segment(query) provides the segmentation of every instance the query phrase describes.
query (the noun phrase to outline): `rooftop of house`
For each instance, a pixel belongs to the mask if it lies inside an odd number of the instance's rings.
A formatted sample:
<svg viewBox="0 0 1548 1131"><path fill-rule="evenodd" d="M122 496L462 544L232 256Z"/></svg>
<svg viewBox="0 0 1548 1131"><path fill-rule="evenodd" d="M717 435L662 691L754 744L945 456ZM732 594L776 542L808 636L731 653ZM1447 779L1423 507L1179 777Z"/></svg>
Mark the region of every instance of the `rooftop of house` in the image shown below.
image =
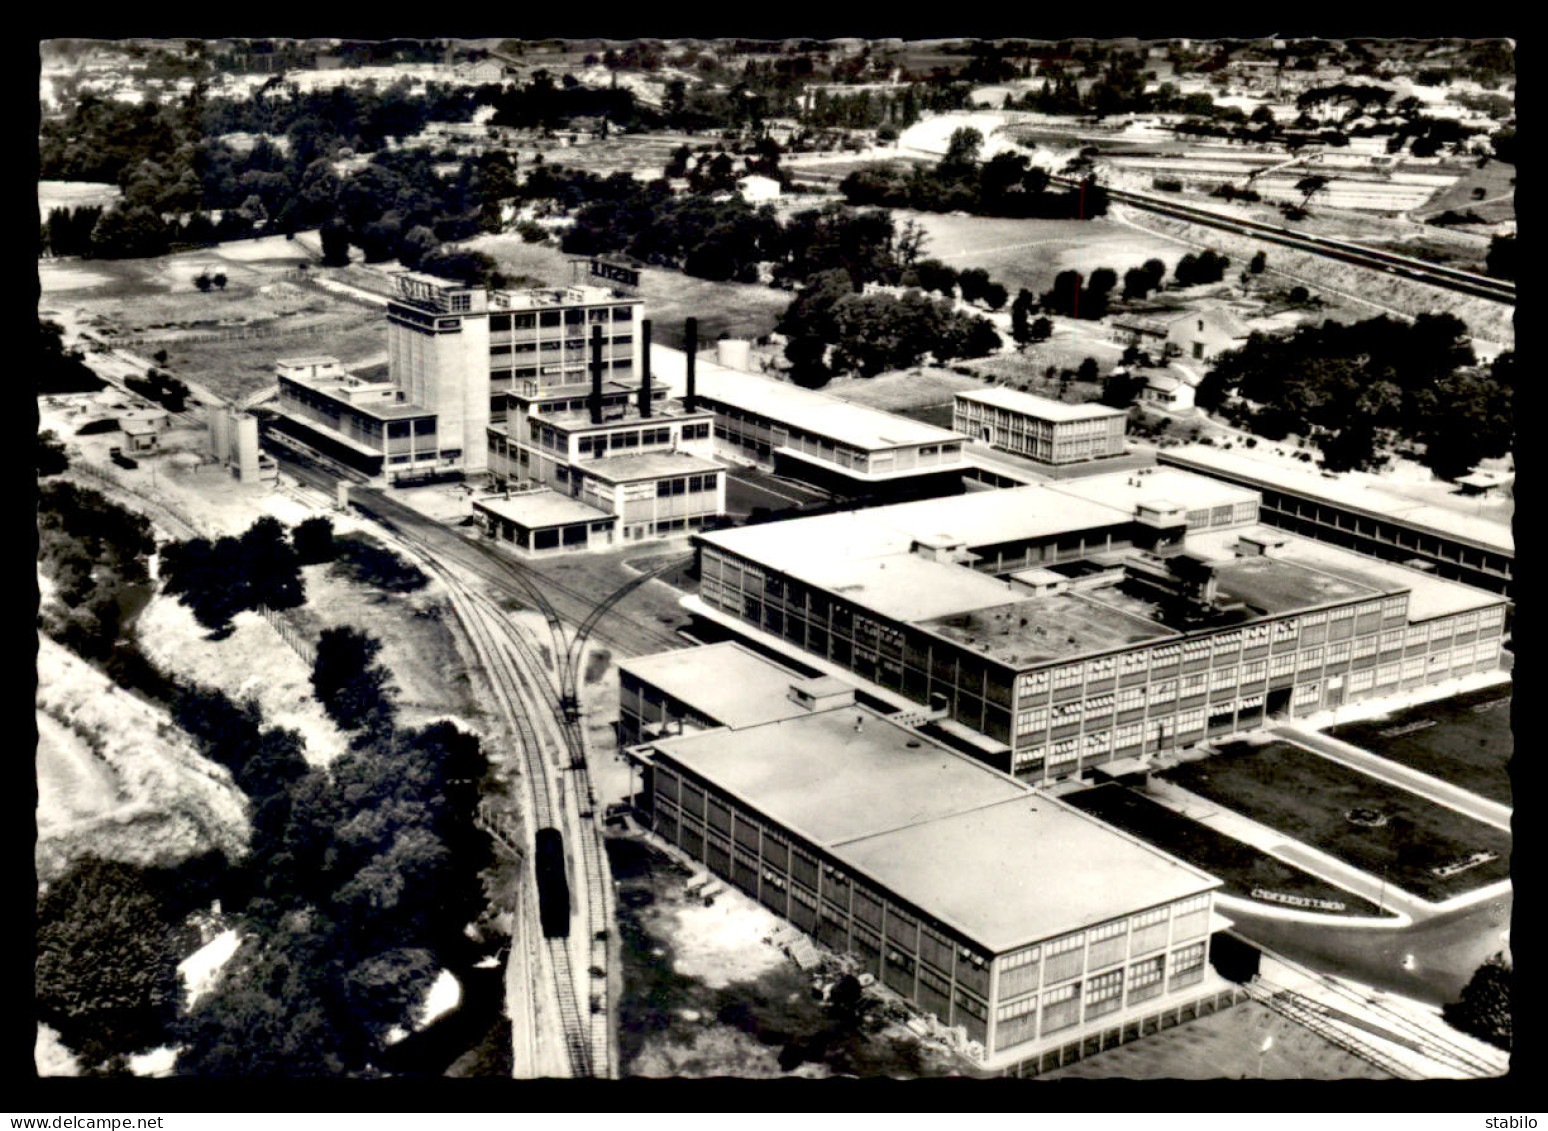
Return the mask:
<svg viewBox="0 0 1548 1131"><path fill-rule="evenodd" d="M1106 406L1093 402L1082 404L1072 404L1039 396L1004 386L999 386L986 389L957 391L954 395L958 401L967 401L997 407L1044 421L1060 423L1127 416L1127 410Z"/></svg>
<svg viewBox="0 0 1548 1131"><path fill-rule="evenodd" d="M652 743L666 757L831 853L915 906L995 953L1219 886L1213 877L1141 844L1005 775L859 706L845 706L732 731L726 728Z"/></svg>
<svg viewBox="0 0 1548 1131"><path fill-rule="evenodd" d="M1189 445L1162 452L1162 458L1219 472L1288 491L1447 536L1464 539L1484 548L1513 555L1514 543L1509 514L1502 508L1486 509L1458 500L1454 506L1443 505L1441 497L1429 502L1388 489L1343 478L1330 478L1314 470L1302 470L1270 456L1260 456L1238 449L1227 450L1207 445Z"/></svg>
<svg viewBox="0 0 1548 1131"><path fill-rule="evenodd" d="M719 643L621 659L618 665L620 672L626 672L724 726L736 729L806 714L809 709L792 700L789 687L804 677L733 640Z"/></svg>
<svg viewBox="0 0 1548 1131"><path fill-rule="evenodd" d="M935 443L959 443L966 438L952 431L846 401L764 376L722 367L701 355L696 360L696 392L704 397L867 451ZM652 368L655 378L669 384L676 396L686 392L686 355L680 350L657 346L652 350Z"/></svg>
<svg viewBox="0 0 1548 1131"><path fill-rule="evenodd" d="M545 488L541 490L503 496L490 496L474 500L474 506L529 530L592 521L615 521L615 516L581 501Z"/></svg>

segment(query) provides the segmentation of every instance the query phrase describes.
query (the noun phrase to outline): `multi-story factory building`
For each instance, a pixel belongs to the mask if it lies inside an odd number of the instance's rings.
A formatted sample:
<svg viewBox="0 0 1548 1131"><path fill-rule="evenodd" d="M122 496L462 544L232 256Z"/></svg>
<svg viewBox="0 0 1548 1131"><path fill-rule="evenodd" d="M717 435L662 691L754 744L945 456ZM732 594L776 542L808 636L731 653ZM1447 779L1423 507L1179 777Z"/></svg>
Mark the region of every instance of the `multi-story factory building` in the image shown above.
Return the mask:
<svg viewBox="0 0 1548 1131"><path fill-rule="evenodd" d="M1256 727L1275 716L1300 716L1366 699L1498 669L1506 598L1257 524L1256 493L1171 469L1154 469L819 516L697 536L702 590L684 602L696 615L756 644L830 674L849 675L874 701L936 705L946 712L938 731L994 766L1031 781L1063 780L1096 766L1116 773L1157 752Z"/></svg>
<svg viewBox="0 0 1548 1131"><path fill-rule="evenodd" d="M643 345L630 364L643 355L643 381L635 390L603 376L616 371L606 355L602 329L593 328L594 360L591 386L563 383L523 387L510 395L507 420L487 427L490 480L507 495L477 500L474 508L491 536L530 552L592 549L611 544L680 535L698 530L725 512L725 467L713 457L712 414L666 395L666 389L652 385L649 364L649 322L642 323Z"/></svg>
<svg viewBox="0 0 1548 1131"><path fill-rule="evenodd" d="M715 715L731 721L718 727L650 738L627 751L642 776L635 809L656 834L830 948L853 955L865 972L968 1036L968 1056L985 1072L1031 1076L1233 1004L1245 996L1209 968L1210 935L1227 924L1213 915L1214 878L883 716L826 685L824 698L812 694L811 681L795 682L783 707L771 700L768 679L734 689L721 681L727 657L702 647L674 655L662 673L656 656L637 661L636 688L649 697L657 673L681 685L689 700L681 708L703 723Z"/></svg>
<svg viewBox="0 0 1548 1131"><path fill-rule="evenodd" d="M979 391L957 392L954 399L953 430L993 447L1043 463L1061 465L1124 455L1127 411L1098 404L1068 404L1001 386Z"/></svg>

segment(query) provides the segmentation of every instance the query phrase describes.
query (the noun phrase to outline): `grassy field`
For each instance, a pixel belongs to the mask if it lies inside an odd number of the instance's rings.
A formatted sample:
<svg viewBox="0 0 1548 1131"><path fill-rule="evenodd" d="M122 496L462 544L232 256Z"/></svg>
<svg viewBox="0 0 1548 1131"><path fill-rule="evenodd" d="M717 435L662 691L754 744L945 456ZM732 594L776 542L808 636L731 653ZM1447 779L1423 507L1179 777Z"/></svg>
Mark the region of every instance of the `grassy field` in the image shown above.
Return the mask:
<svg viewBox="0 0 1548 1131"><path fill-rule="evenodd" d="M1492 160L1482 169L1469 169L1455 183L1435 193L1418 212L1425 216L1450 209L1463 213L1472 210L1491 222L1515 219L1514 194L1515 166ZM1475 199L1474 188L1482 188L1485 192L1482 200Z"/></svg>
<svg viewBox="0 0 1548 1131"><path fill-rule="evenodd" d="M1450 782L1508 806L1513 800L1508 766L1514 747L1509 694L1496 687L1440 702L1425 704L1379 719L1335 728L1328 733L1339 739ZM1389 733L1420 723L1433 723L1406 734Z"/></svg>
<svg viewBox="0 0 1548 1131"><path fill-rule="evenodd" d="M172 341L160 345L168 351L168 367L173 374L186 377L222 396L235 399L275 383L274 363L277 358L324 354L338 357L347 368L361 368L383 363L387 356L387 327L384 315L339 300L339 309L315 318L316 333L278 335L211 342ZM155 346L144 346L139 352L150 353Z"/></svg>
<svg viewBox="0 0 1548 1131"><path fill-rule="evenodd" d="M1231 744L1205 760L1182 764L1160 773L1162 778L1328 853L1427 900L1443 900L1509 877L1511 837L1475 820L1292 745L1276 742L1263 745ZM1436 876L1432 868L1453 864L1479 851L1495 853L1495 859L1448 877ZM1347 814L1358 808L1374 809L1387 820L1380 828L1353 824Z"/></svg>
<svg viewBox="0 0 1548 1131"><path fill-rule="evenodd" d="M1074 806L1224 880L1227 893L1249 900L1257 887L1282 894L1344 903L1348 916L1377 916L1383 914L1375 904L1185 817L1122 786L1109 784L1065 797Z"/></svg>
<svg viewBox="0 0 1548 1131"><path fill-rule="evenodd" d="M894 412L944 405L949 408L957 391L983 388L983 381L942 368L925 366L913 369L882 374L872 378L834 378L821 388L823 392L850 402Z"/></svg>
<svg viewBox="0 0 1548 1131"><path fill-rule="evenodd" d="M698 317L701 343L721 337L756 338L768 334L793 297L792 293L756 284L719 283L695 278L670 269L646 268L641 272L640 296L645 300L646 316L653 319L654 342L675 348L681 346L683 321L690 316ZM521 275L540 280L542 286L568 285L572 277L571 258L554 246L527 244L517 236L487 235L470 240L465 246L492 255L508 275Z"/></svg>
<svg viewBox="0 0 1548 1131"><path fill-rule="evenodd" d="M1119 275L1150 258L1162 259L1169 273L1187 249L1178 244L1103 218L1083 220L1007 219L892 210L896 223L914 218L928 234L921 255L942 260L956 269L981 268L1014 295L1023 286L1037 296L1050 289L1058 272L1073 268L1086 275L1098 267L1110 267Z"/></svg>

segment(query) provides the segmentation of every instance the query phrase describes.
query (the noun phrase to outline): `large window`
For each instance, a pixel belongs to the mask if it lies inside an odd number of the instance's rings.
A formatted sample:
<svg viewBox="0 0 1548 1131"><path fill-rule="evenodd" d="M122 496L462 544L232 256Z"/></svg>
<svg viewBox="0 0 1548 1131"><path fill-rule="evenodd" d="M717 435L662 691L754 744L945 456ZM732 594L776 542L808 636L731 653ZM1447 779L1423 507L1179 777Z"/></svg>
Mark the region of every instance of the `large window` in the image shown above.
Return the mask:
<svg viewBox="0 0 1548 1131"><path fill-rule="evenodd" d="M1207 925L1209 897L1207 893L1180 901L1174 905L1174 920L1173 939L1180 940L1203 934L1207 931Z"/></svg>
<svg viewBox="0 0 1548 1131"><path fill-rule="evenodd" d="M1067 980L1081 973L1084 968L1086 935L1082 932L1059 939L1047 944L1044 976L1045 982L1051 984Z"/></svg>
<svg viewBox="0 0 1548 1131"><path fill-rule="evenodd" d="M1043 996L1043 1007L1041 1032L1045 1035L1072 1026L1078 1022L1080 1013L1080 983L1074 983L1046 992Z"/></svg>
<svg viewBox="0 0 1548 1131"><path fill-rule="evenodd" d="M1088 957L1088 969L1097 970L1123 960L1127 955L1129 927L1126 919L1117 922L1094 928L1089 931L1090 946Z"/></svg>
<svg viewBox="0 0 1548 1131"><path fill-rule="evenodd" d="M1201 942L1187 946L1173 952L1170 984L1173 989L1201 981L1204 973L1206 944Z"/></svg>
<svg viewBox="0 0 1548 1131"><path fill-rule="evenodd" d="M1122 1005L1124 971L1120 969L1092 977L1087 982L1085 988L1085 1015L1088 1020L1116 1010Z"/></svg>
<svg viewBox="0 0 1548 1131"><path fill-rule="evenodd" d="M1038 998L1034 995L1021 1001L998 1007L996 1014L996 1028L995 1047L997 1051L1005 1049L1033 1038L1036 1032Z"/></svg>
<svg viewBox="0 0 1548 1131"><path fill-rule="evenodd" d="M1037 988L1039 984L1040 966L1040 948L1035 946L1011 953L1001 959L999 987L1000 1000L1007 1000Z"/></svg>
<svg viewBox="0 0 1548 1131"><path fill-rule="evenodd" d="M1163 954L1134 963L1128 970L1128 1002L1132 1004L1157 996L1162 992L1165 958Z"/></svg>

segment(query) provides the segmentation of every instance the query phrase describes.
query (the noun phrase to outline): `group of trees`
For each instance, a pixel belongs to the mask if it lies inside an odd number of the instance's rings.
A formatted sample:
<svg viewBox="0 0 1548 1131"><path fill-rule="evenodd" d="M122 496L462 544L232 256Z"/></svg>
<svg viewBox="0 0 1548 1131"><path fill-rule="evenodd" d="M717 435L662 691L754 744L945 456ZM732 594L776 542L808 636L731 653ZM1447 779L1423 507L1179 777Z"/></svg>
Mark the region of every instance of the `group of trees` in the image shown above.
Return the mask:
<svg viewBox="0 0 1548 1131"><path fill-rule="evenodd" d="M121 614L120 598L133 587L145 585L149 577L149 557L157 547L149 520L110 501L100 493L62 479L40 484L38 495L38 562L52 580L59 607L58 616L46 619L45 628L58 640L84 657L105 660L119 637ZM39 463L49 459L46 445ZM51 459L56 467L62 451Z"/></svg>
<svg viewBox="0 0 1548 1131"><path fill-rule="evenodd" d="M170 412L183 413L190 392L186 384L163 371L152 367L147 372L145 378L129 377L125 379L126 386L136 393L160 404Z"/></svg>
<svg viewBox="0 0 1548 1131"><path fill-rule="evenodd" d="M940 363L957 358L982 356L1000 349L1001 340L988 319L959 311L950 300L930 298L915 288L898 295L875 291L866 294L848 271L835 267L812 276L783 315L777 328L789 338L786 350L793 382L809 387L822 386L834 373L853 372L869 377L885 371L916 365L928 354Z"/></svg>
<svg viewBox="0 0 1548 1131"><path fill-rule="evenodd" d="M926 211L963 211L992 216L1086 219L1106 213L1107 193L1090 178L1076 190L1052 187L1048 172L1032 164L1027 155L1007 152L981 163L978 158L983 139L977 130L965 126L953 133L946 155L934 167L916 166L907 169L878 163L855 171L844 178L839 187L850 204L913 208Z"/></svg>
<svg viewBox="0 0 1548 1131"><path fill-rule="evenodd" d="M200 624L218 634L229 632L231 619L240 612L264 607L277 610L299 607L305 600L304 582L299 571L300 559L282 524L270 515L256 520L241 536L224 536L212 541L202 538L168 544L162 551L164 590L190 609Z"/></svg>
<svg viewBox="0 0 1548 1131"><path fill-rule="evenodd" d="M188 705L181 718L210 749L241 747L239 779L250 787L253 833L250 852L230 894L245 934L215 990L199 1000L182 1024L178 1074L221 1077L371 1075L393 1028L411 1026L439 967L466 960L470 944L463 930L484 907L481 873L490 863L488 843L472 821L485 765L477 739L448 723L405 729L393 725L390 697L382 691L382 709L362 726L350 748L322 770L298 760L288 731L262 730L258 714L205 693L204 703Z"/></svg>
<svg viewBox="0 0 1548 1131"><path fill-rule="evenodd" d="M1197 404L1208 410L1225 409L1260 435L1279 440L1292 432L1315 437L1328 470L1347 470L1379 463L1390 446L1422 444L1421 461L1441 478L1452 479L1469 471L1479 460L1508 453L1513 437L1514 354L1505 352L1488 367L1477 366L1465 325L1452 315L1421 314L1411 325L1384 317L1347 325L1334 321L1300 327L1290 336L1274 338L1255 333L1242 348L1222 354L1196 390ZM1248 404L1228 403L1233 394Z"/></svg>
<svg viewBox="0 0 1548 1131"><path fill-rule="evenodd" d="M1229 258L1222 254L1207 249L1198 255L1188 253L1181 257L1174 268L1174 275L1179 285L1184 287L1217 283L1222 280L1230 264Z"/></svg>
<svg viewBox="0 0 1548 1131"><path fill-rule="evenodd" d="M38 352L34 355L35 389L36 395L47 395L98 391L104 387L104 383L85 362L83 352L78 348L65 349L63 342L63 326L39 318Z"/></svg>

